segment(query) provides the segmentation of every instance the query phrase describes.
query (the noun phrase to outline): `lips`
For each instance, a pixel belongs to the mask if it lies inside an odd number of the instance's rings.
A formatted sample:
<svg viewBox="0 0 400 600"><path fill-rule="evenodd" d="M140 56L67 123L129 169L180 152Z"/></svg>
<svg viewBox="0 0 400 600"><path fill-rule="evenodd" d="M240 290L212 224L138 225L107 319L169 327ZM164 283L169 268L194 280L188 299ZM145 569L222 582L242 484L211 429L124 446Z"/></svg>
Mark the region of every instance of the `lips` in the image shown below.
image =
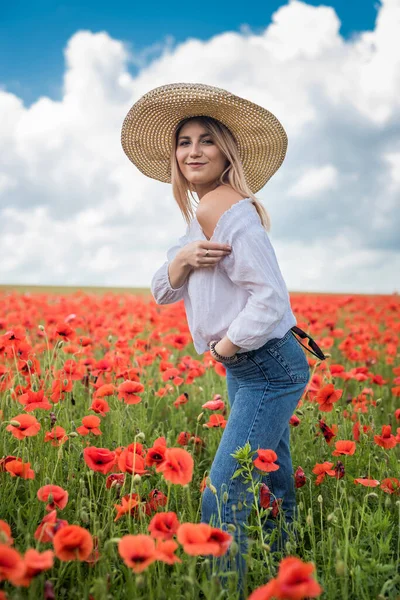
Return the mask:
<svg viewBox="0 0 400 600"><path fill-rule="evenodd" d="M205 164L207 163L188 163L189 166L200 166Z"/></svg>

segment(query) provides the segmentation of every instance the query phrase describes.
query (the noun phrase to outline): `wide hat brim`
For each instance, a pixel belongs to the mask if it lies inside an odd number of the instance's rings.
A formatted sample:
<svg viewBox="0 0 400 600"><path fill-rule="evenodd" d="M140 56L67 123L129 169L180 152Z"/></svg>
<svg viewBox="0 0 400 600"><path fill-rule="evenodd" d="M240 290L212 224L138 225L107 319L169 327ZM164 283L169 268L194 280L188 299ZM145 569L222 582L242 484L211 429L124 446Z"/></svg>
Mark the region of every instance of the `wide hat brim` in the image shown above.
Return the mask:
<svg viewBox="0 0 400 600"><path fill-rule="evenodd" d="M285 157L288 141L287 135L281 123L270 111L248 100L235 95L221 88L199 83L172 83L155 88L144 95L131 107L123 122L121 134L122 147L128 157L144 175L166 183L171 183L171 171L170 158L174 133L179 122L186 117L209 116L221 121L232 133L236 141L247 184L253 193L258 192L279 168Z"/></svg>

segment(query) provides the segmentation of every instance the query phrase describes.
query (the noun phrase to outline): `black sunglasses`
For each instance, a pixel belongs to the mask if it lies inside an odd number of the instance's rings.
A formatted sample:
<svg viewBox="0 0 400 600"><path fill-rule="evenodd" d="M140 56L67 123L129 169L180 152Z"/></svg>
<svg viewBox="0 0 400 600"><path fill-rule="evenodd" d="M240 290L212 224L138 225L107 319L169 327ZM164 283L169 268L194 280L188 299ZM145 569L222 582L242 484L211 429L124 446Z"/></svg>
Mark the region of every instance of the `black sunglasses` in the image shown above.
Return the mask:
<svg viewBox="0 0 400 600"><path fill-rule="evenodd" d="M298 343L315 356L321 360L325 360L327 358L321 349L318 345L313 338L300 328L298 326L294 326L290 329L298 335L303 339L308 338L309 342L308 343L310 348L301 343L298 339L294 336Z"/></svg>

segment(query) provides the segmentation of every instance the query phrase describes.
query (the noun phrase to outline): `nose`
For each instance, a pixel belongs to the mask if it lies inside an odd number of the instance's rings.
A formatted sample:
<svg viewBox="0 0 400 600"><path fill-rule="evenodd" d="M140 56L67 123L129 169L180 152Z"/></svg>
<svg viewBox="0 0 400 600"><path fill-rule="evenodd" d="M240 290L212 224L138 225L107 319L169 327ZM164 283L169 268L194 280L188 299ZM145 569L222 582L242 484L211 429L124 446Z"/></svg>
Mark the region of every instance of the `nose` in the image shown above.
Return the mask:
<svg viewBox="0 0 400 600"><path fill-rule="evenodd" d="M189 154L191 158L192 157L195 157L200 155L201 153L201 149L200 142L193 142L192 147Z"/></svg>

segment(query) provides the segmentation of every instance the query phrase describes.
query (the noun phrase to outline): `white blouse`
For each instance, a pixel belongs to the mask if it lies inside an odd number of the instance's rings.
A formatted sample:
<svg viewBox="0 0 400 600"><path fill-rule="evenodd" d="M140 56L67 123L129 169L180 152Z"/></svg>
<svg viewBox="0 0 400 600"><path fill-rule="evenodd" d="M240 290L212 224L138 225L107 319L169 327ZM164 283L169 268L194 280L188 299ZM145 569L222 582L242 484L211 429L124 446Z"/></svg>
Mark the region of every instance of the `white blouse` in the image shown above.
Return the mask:
<svg viewBox="0 0 400 600"><path fill-rule="evenodd" d="M291 309L288 291L277 262L276 256L268 235L261 222L251 198L245 198L232 205L219 219L210 241L229 244L232 248L230 253L222 258L214 267L194 268L180 288L172 288L168 276L168 265L184 245L197 240L208 240L195 217L187 227L186 234L179 239L179 243L167 251L167 260L155 273L151 282L151 292L157 304L171 304L183 299L189 328L198 355L209 350L208 343L212 340L220 340L226 335L232 343L240 347L238 353L259 348L272 338L282 338L297 321Z"/></svg>

